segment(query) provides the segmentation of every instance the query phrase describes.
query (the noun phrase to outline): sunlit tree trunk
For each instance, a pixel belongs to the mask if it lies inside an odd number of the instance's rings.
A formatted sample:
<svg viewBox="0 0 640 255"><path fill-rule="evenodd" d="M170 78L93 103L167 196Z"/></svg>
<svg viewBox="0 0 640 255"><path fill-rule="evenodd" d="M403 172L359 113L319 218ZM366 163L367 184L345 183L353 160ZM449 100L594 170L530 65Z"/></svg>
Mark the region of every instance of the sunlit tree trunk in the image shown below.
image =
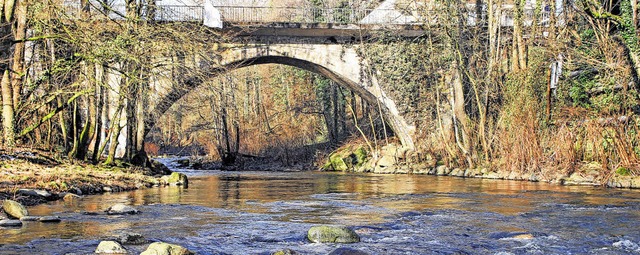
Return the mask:
<svg viewBox="0 0 640 255"><path fill-rule="evenodd" d="M11 76L11 84L13 92L13 101L14 111L20 107L20 101L23 79L25 76L24 57L25 49L25 44L27 28L27 5L26 0L16 0L16 3L14 16L15 20L14 31L14 49L12 59L13 60Z"/></svg>
<svg viewBox="0 0 640 255"><path fill-rule="evenodd" d="M514 23L512 39L512 71L522 70L526 69L527 65L526 60L526 45L524 44L523 33L523 28L525 16L524 13L525 4L525 0L516 0L514 6Z"/></svg>
<svg viewBox="0 0 640 255"><path fill-rule="evenodd" d="M2 78L1 82L2 110L2 119L4 139L4 146L9 147L15 146L15 133L13 104L12 95L11 84L9 76L9 70L4 69Z"/></svg>

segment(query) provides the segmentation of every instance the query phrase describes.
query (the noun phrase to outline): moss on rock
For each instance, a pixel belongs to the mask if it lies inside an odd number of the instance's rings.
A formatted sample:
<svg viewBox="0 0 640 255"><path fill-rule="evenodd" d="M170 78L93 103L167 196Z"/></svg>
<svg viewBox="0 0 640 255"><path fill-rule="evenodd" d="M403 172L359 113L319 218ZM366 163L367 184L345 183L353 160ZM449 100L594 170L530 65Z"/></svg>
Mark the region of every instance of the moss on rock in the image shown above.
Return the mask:
<svg viewBox="0 0 640 255"><path fill-rule="evenodd" d="M325 171L358 171L367 162L369 153L363 146L358 146L355 150L353 146L348 146L339 149L330 154L327 161L321 169Z"/></svg>
<svg viewBox="0 0 640 255"><path fill-rule="evenodd" d="M176 172L174 172L168 177L167 182L170 184L182 185L183 186L186 188L188 187L188 179L186 175L182 173Z"/></svg>
<svg viewBox="0 0 640 255"><path fill-rule="evenodd" d="M346 227L342 226L328 226L324 225L322 226L315 226L309 229L307 237L311 242L320 243L351 243L360 242L360 237L352 230Z"/></svg>

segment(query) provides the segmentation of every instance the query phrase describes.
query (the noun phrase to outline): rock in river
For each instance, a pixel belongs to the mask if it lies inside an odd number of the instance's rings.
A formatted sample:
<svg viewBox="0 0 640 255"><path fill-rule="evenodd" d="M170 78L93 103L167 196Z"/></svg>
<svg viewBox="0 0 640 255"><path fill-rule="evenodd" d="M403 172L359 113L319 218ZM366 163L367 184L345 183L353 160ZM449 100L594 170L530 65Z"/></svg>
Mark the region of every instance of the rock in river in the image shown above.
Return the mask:
<svg viewBox="0 0 640 255"><path fill-rule="evenodd" d="M189 255L194 254L194 253L183 247L178 245L170 244L162 242L156 242L154 243L153 243L143 252L139 255Z"/></svg>
<svg viewBox="0 0 640 255"><path fill-rule="evenodd" d="M293 250L289 249L284 249L282 250L277 251L273 253L271 254L273 255L298 255L299 253Z"/></svg>
<svg viewBox="0 0 640 255"><path fill-rule="evenodd" d="M342 226L315 226L308 230L307 238L311 241L317 243L354 243L360 241L360 237L352 230L346 227Z"/></svg>
<svg viewBox="0 0 640 255"><path fill-rule="evenodd" d="M19 189L17 193L23 195L27 196L42 197L46 199L50 198L52 196L49 192L45 190L31 189Z"/></svg>
<svg viewBox="0 0 640 255"><path fill-rule="evenodd" d="M48 223L52 223L61 222L61 219L57 216L43 216L38 219L39 222Z"/></svg>
<svg viewBox="0 0 640 255"><path fill-rule="evenodd" d="M327 255L370 255L367 253L359 250L348 248L342 247L335 250L334 250L330 253Z"/></svg>
<svg viewBox="0 0 640 255"><path fill-rule="evenodd" d="M135 233L125 233L115 237L121 244L130 245L139 245L148 243L148 242L142 235Z"/></svg>
<svg viewBox="0 0 640 255"><path fill-rule="evenodd" d="M19 220L24 222L29 221L37 221L41 218L38 216L23 216L25 217L21 217Z"/></svg>
<svg viewBox="0 0 640 255"><path fill-rule="evenodd" d="M131 206L123 204L115 204L106 210L105 212L110 215L116 215L133 214L137 214L141 212Z"/></svg>
<svg viewBox="0 0 640 255"><path fill-rule="evenodd" d="M186 189L188 186L188 180L186 175L182 173L174 172L169 176L169 177L167 181L169 184L180 185L184 186Z"/></svg>
<svg viewBox="0 0 640 255"><path fill-rule="evenodd" d="M95 253L100 254L128 254L127 250L120 245L119 243L112 241L101 241L95 251Z"/></svg>
<svg viewBox="0 0 640 255"><path fill-rule="evenodd" d="M15 201L11 200L4 200L3 205L2 207L6 214L11 217L17 219L19 219L25 216L29 216L27 209L21 204Z"/></svg>
<svg viewBox="0 0 640 255"><path fill-rule="evenodd" d="M6 219L4 220L0 220L0 227L18 227L22 226L23 223L19 220L10 220Z"/></svg>

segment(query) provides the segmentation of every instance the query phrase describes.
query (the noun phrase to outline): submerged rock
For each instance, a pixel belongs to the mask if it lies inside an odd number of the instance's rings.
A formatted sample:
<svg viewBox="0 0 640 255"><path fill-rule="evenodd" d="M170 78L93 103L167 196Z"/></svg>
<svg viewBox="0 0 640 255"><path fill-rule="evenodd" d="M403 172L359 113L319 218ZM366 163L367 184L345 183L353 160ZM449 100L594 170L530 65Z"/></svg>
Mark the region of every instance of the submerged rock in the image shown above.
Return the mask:
<svg viewBox="0 0 640 255"><path fill-rule="evenodd" d="M123 204L116 204L107 209L105 212L110 215L116 215L133 214L137 214L141 212L131 206Z"/></svg>
<svg viewBox="0 0 640 255"><path fill-rule="evenodd" d="M344 247L341 247L329 253L328 255L369 255L368 253L355 249L348 248Z"/></svg>
<svg viewBox="0 0 640 255"><path fill-rule="evenodd" d="M194 254L194 253L183 247L178 245L170 244L162 242L156 242L154 243L153 243L143 252L139 255L189 255Z"/></svg>
<svg viewBox="0 0 640 255"><path fill-rule="evenodd" d="M0 220L0 227L19 227L23 225L23 223L19 220L12 220L7 219L3 220Z"/></svg>
<svg viewBox="0 0 640 255"><path fill-rule="evenodd" d="M95 251L95 253L100 254L128 254L127 250L120 244L114 241L101 241Z"/></svg>
<svg viewBox="0 0 640 255"><path fill-rule="evenodd" d="M18 202L11 200L4 200L2 208L8 216L17 219L19 219L25 216L28 216L29 214L27 210L23 205Z"/></svg>
<svg viewBox="0 0 640 255"><path fill-rule="evenodd" d="M170 184L177 185L181 185L185 187L186 189L188 186L188 179L186 175L182 173L176 172L174 172L168 177L167 182Z"/></svg>
<svg viewBox="0 0 640 255"><path fill-rule="evenodd" d="M308 232L307 237L311 242L320 243L351 243L360 242L360 237L352 230L346 227L342 226L315 226L310 228Z"/></svg>
<svg viewBox="0 0 640 255"><path fill-rule="evenodd" d="M142 235L135 233L125 233L116 237L116 239L119 243L127 245L139 245L148 243L148 239L147 241Z"/></svg>
<svg viewBox="0 0 640 255"><path fill-rule="evenodd" d="M75 194L69 193L68 193L64 195L63 200L69 202L69 201L73 201L78 199L81 198L80 196Z"/></svg>

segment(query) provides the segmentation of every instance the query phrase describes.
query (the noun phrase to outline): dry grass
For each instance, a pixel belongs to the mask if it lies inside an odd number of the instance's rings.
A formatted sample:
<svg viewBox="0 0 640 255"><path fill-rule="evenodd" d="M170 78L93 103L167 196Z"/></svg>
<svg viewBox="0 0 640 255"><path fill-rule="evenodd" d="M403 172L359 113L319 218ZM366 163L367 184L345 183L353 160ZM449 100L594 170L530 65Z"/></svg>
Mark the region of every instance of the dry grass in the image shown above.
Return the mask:
<svg viewBox="0 0 640 255"><path fill-rule="evenodd" d="M141 186L151 186L154 180L153 177L144 174L143 169L137 168L122 168L118 167L108 168L89 165L62 163L55 165L45 165L32 163L28 161L19 159L15 160L4 160L0 164L0 197L7 198L11 198L24 201L28 204L33 204L43 201L35 201L26 197L21 197L15 193L21 188L43 189L55 194L62 192L74 192L78 189L85 194L101 193L104 187L109 187L116 191L121 190L129 190L136 189Z"/></svg>

